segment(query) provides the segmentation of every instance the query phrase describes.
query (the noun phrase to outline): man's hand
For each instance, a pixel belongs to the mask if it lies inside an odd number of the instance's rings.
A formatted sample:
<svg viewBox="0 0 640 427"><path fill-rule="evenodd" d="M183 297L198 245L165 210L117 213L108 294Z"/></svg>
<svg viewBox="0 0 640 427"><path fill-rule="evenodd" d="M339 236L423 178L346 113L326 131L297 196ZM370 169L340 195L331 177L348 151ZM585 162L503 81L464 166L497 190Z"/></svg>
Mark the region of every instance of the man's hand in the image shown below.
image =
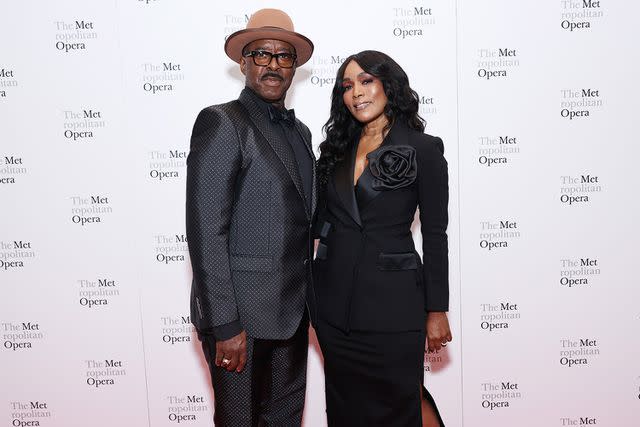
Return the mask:
<svg viewBox="0 0 640 427"><path fill-rule="evenodd" d="M234 370L239 373L244 369L247 360L246 351L246 332L242 331L241 333L227 340L221 341L216 341L216 350L215 365L224 368L230 372Z"/></svg>
<svg viewBox="0 0 640 427"><path fill-rule="evenodd" d="M446 312L430 312L427 314L426 329L429 352L435 352L446 346L448 342L452 341L452 336Z"/></svg>

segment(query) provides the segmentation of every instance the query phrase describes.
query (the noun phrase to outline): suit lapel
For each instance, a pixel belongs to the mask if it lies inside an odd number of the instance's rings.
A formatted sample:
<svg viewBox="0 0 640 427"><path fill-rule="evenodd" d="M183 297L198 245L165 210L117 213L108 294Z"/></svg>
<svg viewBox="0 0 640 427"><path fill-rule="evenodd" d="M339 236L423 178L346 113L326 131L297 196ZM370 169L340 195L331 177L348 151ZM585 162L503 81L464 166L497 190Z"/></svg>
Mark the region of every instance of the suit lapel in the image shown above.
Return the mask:
<svg viewBox="0 0 640 427"><path fill-rule="evenodd" d="M313 217L316 207L317 200L316 187L316 178L315 157L313 153L312 142L308 137L302 126L298 120L296 120L295 127L305 144L308 153L312 161L312 194L310 195L311 199L311 208L310 217Z"/></svg>
<svg viewBox="0 0 640 427"><path fill-rule="evenodd" d="M309 218L311 218L307 203L304 194L303 186L298 167L294 154L288 142L280 139L269 120L251 98L243 92L240 96L239 100L249 112L249 118L264 137L276 154L284 166L291 178L301 198L307 214Z"/></svg>
<svg viewBox="0 0 640 427"><path fill-rule="evenodd" d="M347 211L355 222L360 226L362 226L360 215L354 191L353 182L353 172L355 157L355 149L357 149L357 145L353 143L353 147L346 152L343 160L336 166L334 174L334 184L339 197Z"/></svg>
<svg viewBox="0 0 640 427"><path fill-rule="evenodd" d="M360 177L357 184L359 193L359 205L360 212L363 212L371 202L384 192L373 188L374 177L367 166ZM401 145L406 143L407 139L407 129L402 124L396 123L392 127L380 146L376 150L383 146L396 145Z"/></svg>

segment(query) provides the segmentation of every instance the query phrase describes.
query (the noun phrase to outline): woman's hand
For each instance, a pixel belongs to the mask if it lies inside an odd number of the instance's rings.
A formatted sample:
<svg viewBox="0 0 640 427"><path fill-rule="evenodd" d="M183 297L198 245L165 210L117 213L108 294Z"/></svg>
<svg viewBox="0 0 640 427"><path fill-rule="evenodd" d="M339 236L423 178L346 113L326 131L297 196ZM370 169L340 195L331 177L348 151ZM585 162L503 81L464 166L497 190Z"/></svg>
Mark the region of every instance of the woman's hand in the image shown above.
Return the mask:
<svg viewBox="0 0 640 427"><path fill-rule="evenodd" d="M452 341L452 336L446 312L427 312L426 329L428 349L428 352L435 352L446 346L448 342Z"/></svg>

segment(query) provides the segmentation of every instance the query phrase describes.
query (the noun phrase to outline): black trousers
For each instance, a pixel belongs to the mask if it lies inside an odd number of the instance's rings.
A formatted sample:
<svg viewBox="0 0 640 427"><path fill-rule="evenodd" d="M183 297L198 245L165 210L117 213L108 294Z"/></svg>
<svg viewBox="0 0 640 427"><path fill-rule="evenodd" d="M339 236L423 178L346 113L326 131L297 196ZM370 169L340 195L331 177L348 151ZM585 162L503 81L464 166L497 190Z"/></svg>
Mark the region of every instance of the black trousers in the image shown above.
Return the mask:
<svg viewBox="0 0 640 427"><path fill-rule="evenodd" d="M319 319L316 331L324 358L328 427L421 427L421 389L442 423L433 399L423 386L425 335L425 331L411 331L392 333L353 331L347 333Z"/></svg>
<svg viewBox="0 0 640 427"><path fill-rule="evenodd" d="M286 340L267 340L247 337L247 363L242 373L230 372L223 368L215 366L215 340L210 336L202 336L203 351L209 365L215 397L214 420L216 427L285 427L301 425L305 398L307 356L308 348L308 321L306 315L294 336Z"/></svg>

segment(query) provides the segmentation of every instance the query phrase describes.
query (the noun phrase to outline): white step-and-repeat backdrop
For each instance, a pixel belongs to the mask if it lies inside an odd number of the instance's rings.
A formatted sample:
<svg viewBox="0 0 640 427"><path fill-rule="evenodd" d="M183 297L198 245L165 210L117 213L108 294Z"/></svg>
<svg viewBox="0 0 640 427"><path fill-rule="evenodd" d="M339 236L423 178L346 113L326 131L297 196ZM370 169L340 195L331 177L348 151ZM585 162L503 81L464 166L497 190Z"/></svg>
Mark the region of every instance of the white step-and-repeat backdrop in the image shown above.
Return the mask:
<svg viewBox="0 0 640 427"><path fill-rule="evenodd" d="M298 29L317 44L313 60L299 69L287 103L313 130L315 147L322 141L321 127L328 117L330 91L337 68L347 55L368 48L388 53L404 67L420 97L429 132L444 138L450 169L451 322L456 340L443 352L425 356L426 383L437 399L448 426L640 426L640 289L637 271L640 215L637 130L640 94L639 3L615 0L478 1L474 0L273 2L192 0L2 1L0 32L0 424L8 426L212 426L212 396L207 369L188 318L190 270L184 226L185 163L193 121L201 107L234 99L244 85L239 69L222 53L225 36L244 27L253 10L267 6L288 10ZM311 342L305 427L325 426L322 363L317 344Z"/></svg>

